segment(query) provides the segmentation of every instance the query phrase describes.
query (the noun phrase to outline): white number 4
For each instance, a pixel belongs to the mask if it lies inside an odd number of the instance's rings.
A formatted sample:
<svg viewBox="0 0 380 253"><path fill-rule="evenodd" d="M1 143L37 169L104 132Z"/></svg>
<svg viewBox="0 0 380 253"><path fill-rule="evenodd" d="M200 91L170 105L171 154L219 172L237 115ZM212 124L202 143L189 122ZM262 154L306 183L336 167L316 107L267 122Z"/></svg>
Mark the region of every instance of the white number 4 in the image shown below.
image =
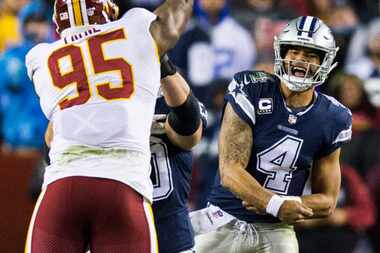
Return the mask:
<svg viewBox="0 0 380 253"><path fill-rule="evenodd" d="M264 187L272 191L277 193L287 195L289 187L292 177L293 171L297 169L295 165L297 161L299 154L301 148L304 140L288 135L283 138L265 150L257 154L257 170L258 170L267 175L264 183Z"/></svg>

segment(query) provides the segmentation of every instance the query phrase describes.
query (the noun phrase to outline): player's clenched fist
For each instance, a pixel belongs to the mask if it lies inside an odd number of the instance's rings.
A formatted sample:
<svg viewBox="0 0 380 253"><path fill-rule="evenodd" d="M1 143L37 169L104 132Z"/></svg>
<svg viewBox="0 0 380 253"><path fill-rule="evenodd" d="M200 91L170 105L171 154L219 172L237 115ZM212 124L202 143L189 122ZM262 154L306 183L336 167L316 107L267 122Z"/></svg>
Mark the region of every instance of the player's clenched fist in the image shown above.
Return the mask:
<svg viewBox="0 0 380 253"><path fill-rule="evenodd" d="M292 224L300 220L301 220L313 217L313 213L312 209L306 206L298 201L294 200L285 200L281 206L278 213L278 218L282 221L288 224Z"/></svg>

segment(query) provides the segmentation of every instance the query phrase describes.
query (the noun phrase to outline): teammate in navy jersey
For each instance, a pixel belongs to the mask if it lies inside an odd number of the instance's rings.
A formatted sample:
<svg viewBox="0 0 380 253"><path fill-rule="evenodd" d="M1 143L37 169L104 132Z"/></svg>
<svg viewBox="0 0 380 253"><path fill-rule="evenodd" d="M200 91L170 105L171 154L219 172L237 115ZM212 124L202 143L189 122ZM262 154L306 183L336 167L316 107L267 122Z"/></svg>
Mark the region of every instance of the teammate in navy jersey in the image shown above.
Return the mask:
<svg viewBox="0 0 380 253"><path fill-rule="evenodd" d="M316 91L315 86L322 84L335 66L333 62L338 49L330 30L322 21L315 17L305 16L292 20L274 40L275 60L275 75L257 71L247 71L236 74L230 84L225 97L226 102L219 139L219 170L214 188L209 198L210 206L190 214L196 235L196 248L198 253L253 252L272 252L289 253L298 252L298 245L292 225L303 220L328 216L335 209L340 183L340 167L339 162L340 146L351 139L351 114L349 110L334 99ZM312 192L305 192L308 187Z"/></svg>
<svg viewBox="0 0 380 253"><path fill-rule="evenodd" d="M155 120L152 126L151 137L151 162L152 172L151 176L154 187L153 198L154 196L153 211L157 230L159 247L159 253L165 253L194 252L194 237L187 207L186 205L190 188L190 184L192 165L192 155L190 150L200 141L203 129L206 125L206 111L204 107L192 94L188 85L181 75L177 73L174 65L166 57L161 62L161 86L162 96L157 99L155 110Z"/></svg>

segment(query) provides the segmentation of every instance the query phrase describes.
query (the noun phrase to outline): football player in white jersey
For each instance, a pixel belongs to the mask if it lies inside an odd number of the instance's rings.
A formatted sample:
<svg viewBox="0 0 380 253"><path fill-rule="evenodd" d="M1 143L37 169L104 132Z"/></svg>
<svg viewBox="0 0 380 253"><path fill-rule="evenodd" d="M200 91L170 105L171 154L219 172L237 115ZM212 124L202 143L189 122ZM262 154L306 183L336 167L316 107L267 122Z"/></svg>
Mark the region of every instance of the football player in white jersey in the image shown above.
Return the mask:
<svg viewBox="0 0 380 253"><path fill-rule="evenodd" d="M140 253L157 252L156 234L150 206L152 199L152 184L150 178L150 158L149 139L156 98L160 85L160 57L174 45L183 31L190 16L193 4L193 0L167 0L152 13L142 8L132 9L117 21L118 9L112 0L55 0L53 20L62 39L52 43L39 44L28 53L26 61L29 76L33 81L44 113L51 123L53 135L49 155L51 164L46 169L42 190L34 211L29 228L25 252L85 252L88 243L92 252L127 252Z"/></svg>

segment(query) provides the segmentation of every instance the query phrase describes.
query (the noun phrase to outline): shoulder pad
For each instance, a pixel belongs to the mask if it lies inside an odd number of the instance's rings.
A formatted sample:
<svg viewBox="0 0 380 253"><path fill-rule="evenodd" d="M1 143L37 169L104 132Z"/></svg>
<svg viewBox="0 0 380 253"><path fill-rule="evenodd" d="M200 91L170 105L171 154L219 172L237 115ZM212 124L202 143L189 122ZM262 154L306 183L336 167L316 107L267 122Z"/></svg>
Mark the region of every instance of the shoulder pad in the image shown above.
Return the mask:
<svg viewBox="0 0 380 253"><path fill-rule="evenodd" d="M341 111L342 111L350 115L352 115L352 114L349 108L348 108L333 97L329 96L325 94L322 95L325 96L331 103L334 108L334 110Z"/></svg>
<svg viewBox="0 0 380 253"><path fill-rule="evenodd" d="M34 71L37 67L38 63L38 59L43 56L46 55L47 50L46 50L49 44L47 43L41 43L32 48L27 54L25 58L25 64L27 68L27 72L30 79L32 80Z"/></svg>
<svg viewBox="0 0 380 253"><path fill-rule="evenodd" d="M237 83L245 85L252 84L253 84L274 83L276 78L277 77L269 73L262 71L244 71L237 73L234 75L234 79Z"/></svg>
<svg viewBox="0 0 380 253"><path fill-rule="evenodd" d="M156 19L156 15L152 12L148 11L147 9L141 8L135 7L137 8L133 8L128 11L123 15L122 19L127 18L136 18L144 20L152 21Z"/></svg>

